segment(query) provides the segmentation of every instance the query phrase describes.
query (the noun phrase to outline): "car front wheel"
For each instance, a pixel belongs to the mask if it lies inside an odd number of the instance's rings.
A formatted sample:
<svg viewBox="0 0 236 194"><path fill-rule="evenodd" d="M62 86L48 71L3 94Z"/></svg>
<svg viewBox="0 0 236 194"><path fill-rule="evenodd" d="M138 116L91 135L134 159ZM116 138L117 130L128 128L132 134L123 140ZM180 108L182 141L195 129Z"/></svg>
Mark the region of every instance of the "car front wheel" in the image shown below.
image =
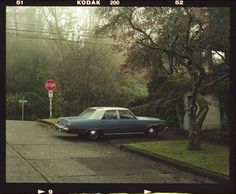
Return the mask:
<svg viewBox="0 0 236 194"><path fill-rule="evenodd" d="M94 140L95 140L99 139L100 135L100 132L97 130L93 129L89 131L88 134L89 139Z"/></svg>
<svg viewBox="0 0 236 194"><path fill-rule="evenodd" d="M151 138L156 137L157 133L157 129L153 127L149 127L146 132L146 135Z"/></svg>

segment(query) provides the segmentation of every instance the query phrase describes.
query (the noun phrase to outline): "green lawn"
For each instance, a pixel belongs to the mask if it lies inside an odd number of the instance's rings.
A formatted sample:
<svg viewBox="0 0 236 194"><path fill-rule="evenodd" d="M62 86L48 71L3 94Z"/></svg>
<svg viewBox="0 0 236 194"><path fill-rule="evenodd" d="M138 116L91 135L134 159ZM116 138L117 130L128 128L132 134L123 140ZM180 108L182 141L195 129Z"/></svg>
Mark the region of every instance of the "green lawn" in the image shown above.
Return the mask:
<svg viewBox="0 0 236 194"><path fill-rule="evenodd" d="M212 171L221 174L229 176L229 149L226 147L202 143L202 151L189 151L185 148L187 148L188 141L184 140L178 140L176 141L165 141L136 143L128 144L126 146L140 150L146 153L155 154L162 156L192 165Z"/></svg>
<svg viewBox="0 0 236 194"><path fill-rule="evenodd" d="M48 123L55 124L57 119L55 118L52 118L48 119L40 119L39 121L47 122Z"/></svg>

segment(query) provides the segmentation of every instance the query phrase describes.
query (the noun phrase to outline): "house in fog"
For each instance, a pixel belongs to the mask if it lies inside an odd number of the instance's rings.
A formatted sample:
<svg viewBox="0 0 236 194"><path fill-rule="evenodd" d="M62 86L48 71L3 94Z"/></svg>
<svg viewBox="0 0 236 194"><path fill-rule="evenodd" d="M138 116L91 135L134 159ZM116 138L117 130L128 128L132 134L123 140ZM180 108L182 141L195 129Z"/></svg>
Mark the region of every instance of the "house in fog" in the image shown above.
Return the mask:
<svg viewBox="0 0 236 194"><path fill-rule="evenodd" d="M214 95L208 94L209 95L204 95L204 99L209 103L209 110L203 123L203 125L202 130L211 129L217 129L221 128L222 124L222 120L220 110L220 106L219 101ZM185 130L189 130L189 116L187 111L185 111L183 122L183 127ZM184 102L185 110L187 110L190 104L191 97L190 93L187 93L184 97Z"/></svg>
<svg viewBox="0 0 236 194"><path fill-rule="evenodd" d="M220 105L219 99L212 93L214 93L212 89L212 88L209 87L202 93L201 94L208 103L209 110L203 123L203 125L202 130L213 129L218 129L222 127L226 119L227 119L224 110L221 110ZM214 71L216 70L221 72L228 71L228 69L225 69L224 61L221 58L218 53L210 51L212 56L205 65L205 70L208 75L208 76L205 81L208 82L211 80L211 77ZM189 116L187 111L190 105L191 101L191 94L192 93L188 92L184 95L184 102L185 112L183 120L183 127L185 130L189 130ZM224 56L224 53L219 51L220 54Z"/></svg>

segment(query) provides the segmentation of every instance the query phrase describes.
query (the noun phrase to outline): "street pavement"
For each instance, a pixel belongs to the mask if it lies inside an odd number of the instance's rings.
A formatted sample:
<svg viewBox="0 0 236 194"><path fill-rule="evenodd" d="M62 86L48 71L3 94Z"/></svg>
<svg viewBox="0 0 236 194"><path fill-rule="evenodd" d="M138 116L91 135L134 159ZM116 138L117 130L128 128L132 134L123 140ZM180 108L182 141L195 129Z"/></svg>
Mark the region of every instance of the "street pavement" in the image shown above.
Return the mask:
<svg viewBox="0 0 236 194"><path fill-rule="evenodd" d="M212 180L189 173L169 166L163 163L154 161L135 154L127 152L118 148L121 142L127 143L147 140L146 138L138 137L107 137L98 141L93 141L73 135L58 132L52 127L48 127L37 122L31 121L20 121L6 120L6 179L7 183L214 183Z"/></svg>

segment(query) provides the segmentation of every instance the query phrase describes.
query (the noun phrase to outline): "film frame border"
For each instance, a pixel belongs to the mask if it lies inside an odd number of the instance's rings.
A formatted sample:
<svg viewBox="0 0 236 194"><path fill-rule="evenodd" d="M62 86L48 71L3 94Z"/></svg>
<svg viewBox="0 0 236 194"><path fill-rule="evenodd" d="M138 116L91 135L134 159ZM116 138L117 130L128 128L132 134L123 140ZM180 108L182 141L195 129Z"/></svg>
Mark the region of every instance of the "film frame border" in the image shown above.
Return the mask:
<svg viewBox="0 0 236 194"><path fill-rule="evenodd" d="M216 193L236 193L236 187L234 183L236 182L236 158L235 160L236 147L234 138L236 138L236 131L232 129L236 128L234 120L236 113L234 108L231 109L230 125L230 180L228 184L148 184L101 184L59 183L6 183L6 145L5 147L6 136L5 125L6 127L5 114L6 107L5 102L6 80L6 36L0 36L0 41L4 44L1 44L1 71L0 69L1 79L0 96L2 101L0 112L1 116L0 121L2 130L0 130L0 137L2 138L0 142L1 161L0 166L0 193L33 193L37 191L37 189L48 190L52 189L56 193L106 193L110 192L114 193L125 192L138 192L142 193L146 189L155 192L167 192ZM234 20L236 20L236 2L228 0L227 1L217 0L211 1L199 0L184 0L182 5L177 5L175 0L157 0L153 1L149 0L119 0L120 4L115 6L157 6L178 7L182 6L187 7L230 7L230 51L231 55L230 74L230 102L233 106L236 98L235 91L236 76L235 76L235 58L234 53L236 50L236 38L234 34L236 34L236 28L233 24ZM1 17L1 34L5 35L6 26L5 22L6 18L6 7L9 6L79 6L81 7L90 5L77 5L77 0L7 0L1 3L0 11ZM100 0L101 5L94 5L97 6L110 6L110 0ZM180 3L182 0L177 0Z"/></svg>

